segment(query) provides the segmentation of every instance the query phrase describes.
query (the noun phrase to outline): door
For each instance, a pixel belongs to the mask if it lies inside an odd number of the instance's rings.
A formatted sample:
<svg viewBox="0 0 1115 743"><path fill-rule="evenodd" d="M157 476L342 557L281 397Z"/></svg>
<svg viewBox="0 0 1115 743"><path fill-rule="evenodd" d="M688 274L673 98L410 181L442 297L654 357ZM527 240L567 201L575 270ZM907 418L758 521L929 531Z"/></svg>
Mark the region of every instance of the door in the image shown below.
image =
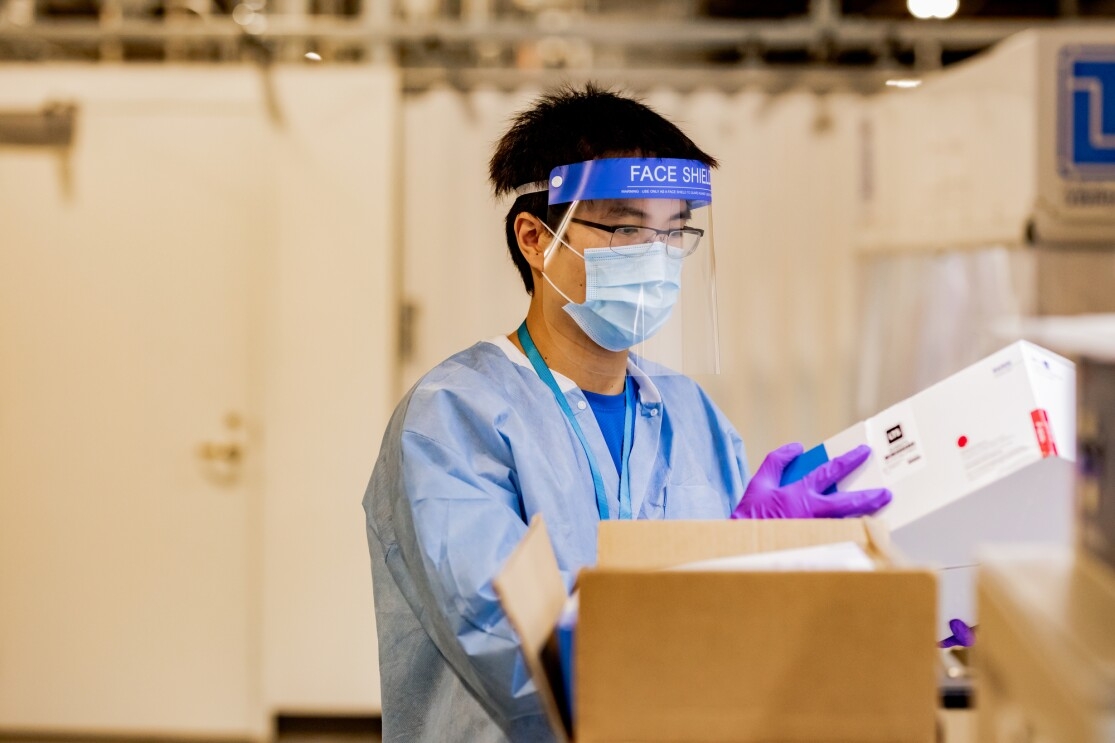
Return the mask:
<svg viewBox="0 0 1115 743"><path fill-rule="evenodd" d="M0 70L0 109L30 108L50 98L73 100L80 110L71 148L0 145L0 602L0 730L246 735L260 730L256 622L258 577L251 568L258 546L257 348L258 292L255 283L268 241L267 121L253 75L178 76L156 70L105 72L84 68Z"/></svg>

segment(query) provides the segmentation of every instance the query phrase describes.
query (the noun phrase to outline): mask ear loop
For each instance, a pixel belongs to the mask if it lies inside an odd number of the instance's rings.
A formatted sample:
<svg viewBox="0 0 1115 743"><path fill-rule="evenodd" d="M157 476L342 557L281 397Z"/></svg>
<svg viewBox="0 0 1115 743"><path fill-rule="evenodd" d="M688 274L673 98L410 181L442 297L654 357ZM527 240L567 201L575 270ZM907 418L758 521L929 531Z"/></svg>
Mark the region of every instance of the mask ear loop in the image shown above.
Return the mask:
<svg viewBox="0 0 1115 743"><path fill-rule="evenodd" d="M545 272L542 272L542 276L551 287L563 298L570 304L576 305L578 303L575 302L556 285Z"/></svg>

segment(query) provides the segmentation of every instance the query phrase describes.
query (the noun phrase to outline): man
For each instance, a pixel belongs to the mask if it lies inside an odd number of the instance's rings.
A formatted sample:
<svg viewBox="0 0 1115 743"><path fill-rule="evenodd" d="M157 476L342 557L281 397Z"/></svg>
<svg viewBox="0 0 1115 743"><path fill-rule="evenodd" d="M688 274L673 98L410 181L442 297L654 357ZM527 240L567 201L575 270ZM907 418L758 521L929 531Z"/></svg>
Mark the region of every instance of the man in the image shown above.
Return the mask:
<svg viewBox="0 0 1115 743"><path fill-rule="evenodd" d="M637 101L590 86L547 94L516 118L491 159L490 175L496 194L516 196L506 218L507 246L531 299L528 316L516 332L474 345L433 368L403 399L389 424L365 501L379 636L385 741L530 741L551 739L513 633L492 590L492 581L524 533L533 514L543 513L566 584L594 560L598 522L607 518L835 517L873 513L890 500L888 491L821 494L867 459L865 446L828 463L793 485L781 486L782 470L802 449L794 444L773 452L750 479L741 438L687 372L716 370L717 350L709 168L717 164L675 126Z"/></svg>

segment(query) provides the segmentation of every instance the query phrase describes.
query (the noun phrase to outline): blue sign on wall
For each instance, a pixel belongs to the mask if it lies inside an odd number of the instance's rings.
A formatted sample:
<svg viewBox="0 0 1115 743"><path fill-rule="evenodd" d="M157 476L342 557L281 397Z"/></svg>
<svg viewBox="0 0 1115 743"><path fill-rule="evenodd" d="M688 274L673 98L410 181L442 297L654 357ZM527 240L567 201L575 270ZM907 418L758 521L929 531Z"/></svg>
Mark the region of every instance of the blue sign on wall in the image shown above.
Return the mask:
<svg viewBox="0 0 1115 743"><path fill-rule="evenodd" d="M1115 46L1107 45L1067 46L1060 51L1058 70L1058 168L1062 176L1076 180L1115 180Z"/></svg>

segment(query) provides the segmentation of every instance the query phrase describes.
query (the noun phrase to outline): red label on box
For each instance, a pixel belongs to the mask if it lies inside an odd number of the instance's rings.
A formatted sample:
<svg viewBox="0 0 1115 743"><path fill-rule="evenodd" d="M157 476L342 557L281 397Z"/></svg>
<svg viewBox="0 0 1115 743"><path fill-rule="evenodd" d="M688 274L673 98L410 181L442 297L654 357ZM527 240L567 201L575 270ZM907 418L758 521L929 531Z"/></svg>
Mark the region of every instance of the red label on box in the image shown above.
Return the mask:
<svg viewBox="0 0 1115 743"><path fill-rule="evenodd" d="M1048 415L1044 409L1036 409L1031 412L1031 416L1035 431L1043 458L1058 455L1052 429L1048 419Z"/></svg>

